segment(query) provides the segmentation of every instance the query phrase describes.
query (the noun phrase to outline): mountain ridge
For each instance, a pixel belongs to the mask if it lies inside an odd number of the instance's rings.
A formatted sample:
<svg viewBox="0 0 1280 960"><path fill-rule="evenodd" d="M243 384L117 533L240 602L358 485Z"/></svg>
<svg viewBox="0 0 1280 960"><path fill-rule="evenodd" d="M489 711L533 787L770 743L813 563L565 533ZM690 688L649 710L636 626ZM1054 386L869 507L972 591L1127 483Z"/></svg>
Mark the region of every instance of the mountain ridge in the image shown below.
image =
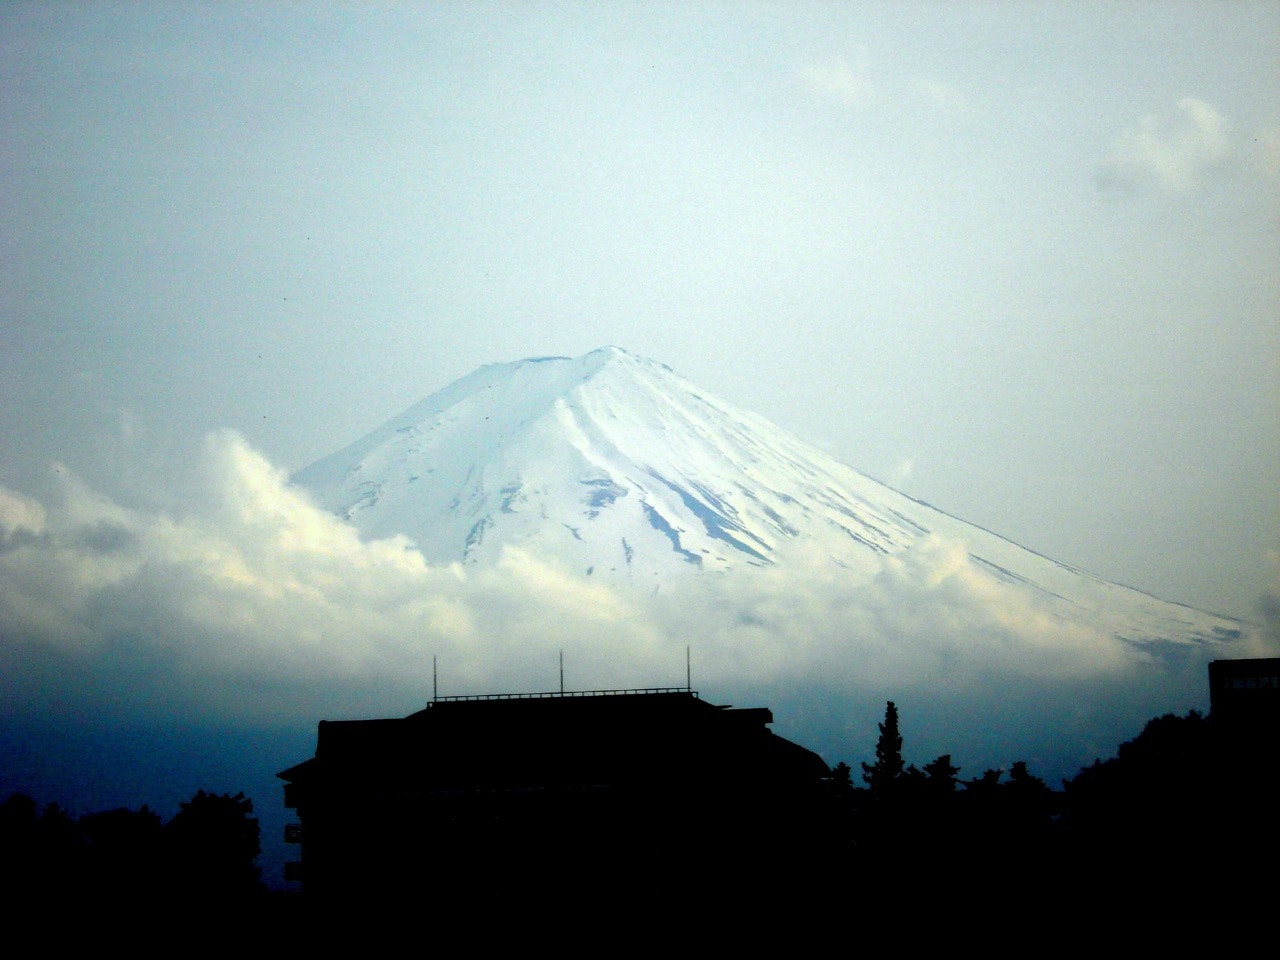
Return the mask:
<svg viewBox="0 0 1280 960"><path fill-rule="evenodd" d="M862 582L931 540L960 545L980 575L1016 591L1041 593L1053 616L1099 622L1122 640L1224 641L1240 634L1240 622L1115 584L958 518L860 473L760 417L712 396L662 364L609 345L576 358L546 357L487 364L418 402L365 436L295 474L293 482L309 490L322 506L353 523L366 538L406 535L431 563L495 564L505 547L517 546L584 576L654 587L693 572L720 576L773 566L798 545L818 552L843 575Z"/></svg>

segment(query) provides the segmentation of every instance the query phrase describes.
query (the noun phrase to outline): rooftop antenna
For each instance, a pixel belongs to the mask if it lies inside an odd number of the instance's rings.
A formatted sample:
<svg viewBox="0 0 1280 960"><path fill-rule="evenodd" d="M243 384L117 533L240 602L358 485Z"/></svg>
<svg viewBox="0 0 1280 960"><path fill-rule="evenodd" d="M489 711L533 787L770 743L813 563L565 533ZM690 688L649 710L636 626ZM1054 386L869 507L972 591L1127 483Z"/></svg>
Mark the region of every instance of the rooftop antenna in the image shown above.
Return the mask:
<svg viewBox="0 0 1280 960"><path fill-rule="evenodd" d="M433 654L433 703L438 699L437 665L437 658Z"/></svg>
<svg viewBox="0 0 1280 960"><path fill-rule="evenodd" d="M691 667L690 648L687 644L686 649L686 693L691 692Z"/></svg>
<svg viewBox="0 0 1280 960"><path fill-rule="evenodd" d="M564 677L563 654L562 649L559 654L560 692L562 697L564 693Z"/></svg>

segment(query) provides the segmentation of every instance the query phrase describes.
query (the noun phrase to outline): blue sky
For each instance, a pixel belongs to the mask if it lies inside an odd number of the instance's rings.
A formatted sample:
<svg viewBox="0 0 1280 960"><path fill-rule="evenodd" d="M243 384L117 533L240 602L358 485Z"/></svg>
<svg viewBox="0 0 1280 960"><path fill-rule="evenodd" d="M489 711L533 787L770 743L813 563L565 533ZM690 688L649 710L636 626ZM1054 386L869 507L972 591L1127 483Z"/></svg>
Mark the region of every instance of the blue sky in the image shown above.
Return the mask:
<svg viewBox="0 0 1280 960"><path fill-rule="evenodd" d="M1280 5L1274 2L898 3L5 3L0 20L0 545L15 549L74 474L81 503L156 520L181 512L209 479L193 472L212 430L232 429L277 470L295 471L484 363L618 346L660 361L737 406L759 413L867 474L1042 553L1167 599L1255 621L1280 609L1280 317ZM55 596L38 615L59 622Z"/></svg>

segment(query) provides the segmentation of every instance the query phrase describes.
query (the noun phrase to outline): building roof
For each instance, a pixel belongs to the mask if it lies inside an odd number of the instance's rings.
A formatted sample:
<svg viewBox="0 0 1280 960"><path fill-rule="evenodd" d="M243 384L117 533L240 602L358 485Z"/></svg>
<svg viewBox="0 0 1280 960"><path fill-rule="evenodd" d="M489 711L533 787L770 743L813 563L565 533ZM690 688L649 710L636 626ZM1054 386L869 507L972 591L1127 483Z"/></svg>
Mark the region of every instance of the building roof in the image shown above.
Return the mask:
<svg viewBox="0 0 1280 960"><path fill-rule="evenodd" d="M738 764L735 776L744 781L826 776L828 768L818 755L771 732L772 713L766 708L736 709L703 701L693 690L663 688L652 690L599 691L438 699L405 718L320 722L315 757L277 775L292 783L318 774L403 779L422 785L449 786L596 783L620 784L674 778L687 782L722 778L724 770Z"/></svg>

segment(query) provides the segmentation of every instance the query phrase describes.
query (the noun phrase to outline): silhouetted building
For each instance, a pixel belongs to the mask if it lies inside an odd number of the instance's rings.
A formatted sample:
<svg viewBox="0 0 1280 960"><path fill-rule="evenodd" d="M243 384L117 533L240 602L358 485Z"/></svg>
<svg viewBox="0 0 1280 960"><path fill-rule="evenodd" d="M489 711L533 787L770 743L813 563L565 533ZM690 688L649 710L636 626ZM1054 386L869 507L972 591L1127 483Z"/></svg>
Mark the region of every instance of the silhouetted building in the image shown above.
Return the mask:
<svg viewBox="0 0 1280 960"><path fill-rule="evenodd" d="M1274 737L1280 729L1280 658L1214 660L1209 664L1210 712L1216 723L1246 726L1260 730L1266 729Z"/></svg>
<svg viewBox="0 0 1280 960"><path fill-rule="evenodd" d="M439 699L406 718L320 723L315 757L282 772L286 806L297 810L301 853L299 876L309 900L475 890L477 896L491 896L498 888L544 889L549 877L571 874L600 891L633 881L648 883L687 875L716 876L716 884L741 881L748 870L755 884L767 884L808 866L831 838L824 814L830 770L818 755L771 732L771 711L712 705L688 689L660 689Z"/></svg>

